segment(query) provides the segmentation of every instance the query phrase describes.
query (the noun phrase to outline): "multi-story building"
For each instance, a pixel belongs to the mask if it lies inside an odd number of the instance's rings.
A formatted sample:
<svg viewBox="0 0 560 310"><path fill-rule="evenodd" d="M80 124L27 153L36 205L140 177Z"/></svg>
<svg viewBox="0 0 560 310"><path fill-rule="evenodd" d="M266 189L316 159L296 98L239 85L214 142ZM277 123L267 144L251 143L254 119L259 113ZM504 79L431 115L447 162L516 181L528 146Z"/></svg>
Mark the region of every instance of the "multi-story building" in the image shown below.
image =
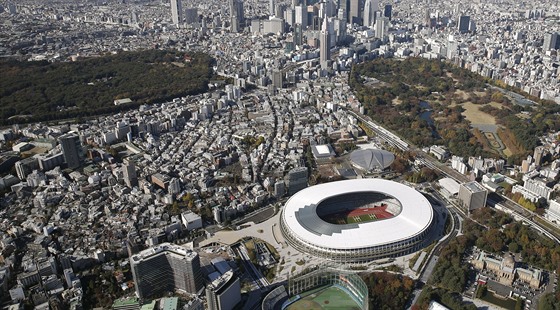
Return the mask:
<svg viewBox="0 0 560 310"><path fill-rule="evenodd" d="M171 8L172 20L173 24L177 25L181 23L182 21L182 0L171 0Z"/></svg>
<svg viewBox="0 0 560 310"><path fill-rule="evenodd" d="M17 175L20 180L23 180L30 174L35 170L39 170L39 164L38 160L35 156L33 157L29 157L21 160L15 163L15 167Z"/></svg>
<svg viewBox="0 0 560 310"><path fill-rule="evenodd" d="M202 287L202 277L199 257L197 253L180 246L168 243L164 243L140 252L130 257L130 263L136 287L136 292L139 298L143 299L158 294L177 291L192 294L196 294Z"/></svg>
<svg viewBox="0 0 560 310"><path fill-rule="evenodd" d="M556 197L558 198L552 199L550 200L548 209L546 210L545 217L549 220L555 223L560 226L560 197Z"/></svg>
<svg viewBox="0 0 560 310"><path fill-rule="evenodd" d="M482 185L477 182L472 182L464 183L460 185L459 190L458 197L461 204L466 210L470 212L472 210L484 207L486 206L487 191Z"/></svg>
<svg viewBox="0 0 560 310"><path fill-rule="evenodd" d="M292 195L299 191L299 190L303 189L307 187L308 177L308 171L306 167L298 167L289 171L289 172L286 178L286 183L288 191L288 195Z"/></svg>
<svg viewBox="0 0 560 310"><path fill-rule="evenodd" d="M533 156L536 167L541 165L542 158L544 154L544 150L545 150L543 146L537 146L534 150L534 156Z"/></svg>
<svg viewBox="0 0 560 310"><path fill-rule="evenodd" d="M459 17L458 30L460 33L465 33L469 31L470 20L470 16L468 16L463 15Z"/></svg>
<svg viewBox="0 0 560 310"><path fill-rule="evenodd" d="M482 251L477 258L471 262L477 270L489 270L494 273L501 284L511 286L516 279L518 279L530 285L534 289L539 288L542 281L542 272L537 269L532 269L522 268L518 266L513 256L509 253L500 258L493 257Z"/></svg>
<svg viewBox="0 0 560 310"><path fill-rule="evenodd" d="M558 34L559 33L545 33L544 36L543 49L546 51L550 50L555 49L558 44L558 39L559 41Z"/></svg>
<svg viewBox="0 0 560 310"><path fill-rule="evenodd" d="M390 4L386 4L384 8L384 17L388 18L390 21L392 18L392 5Z"/></svg>
<svg viewBox="0 0 560 310"><path fill-rule="evenodd" d="M232 310L241 300L240 279L234 275L232 270L226 272L217 279L211 282L206 289L206 296L209 310Z"/></svg>
<svg viewBox="0 0 560 310"><path fill-rule="evenodd" d="M547 186L545 182L541 180L533 179L527 179L524 184L524 188L532 193L549 200L553 191L553 189Z"/></svg>
<svg viewBox="0 0 560 310"><path fill-rule="evenodd" d="M349 0L348 21L351 24L355 24L362 25L362 22L361 13L363 10L363 1L361 0Z"/></svg>
<svg viewBox="0 0 560 310"><path fill-rule="evenodd" d="M137 186L138 186L138 179L136 171L136 167L133 161L129 160L125 160L124 162L123 169L123 176L125 184L130 188Z"/></svg>
<svg viewBox="0 0 560 310"><path fill-rule="evenodd" d="M80 167L84 158L85 158L85 153L81 145L80 137L74 132L70 132L66 134L59 137L59 143L61 144L63 153L64 159L67 164L68 168L74 169Z"/></svg>
<svg viewBox="0 0 560 310"><path fill-rule="evenodd" d="M324 18L322 29L320 35L320 61L321 69L326 70L328 67L328 61L329 63L331 57L330 54L330 37L328 25L328 19Z"/></svg>

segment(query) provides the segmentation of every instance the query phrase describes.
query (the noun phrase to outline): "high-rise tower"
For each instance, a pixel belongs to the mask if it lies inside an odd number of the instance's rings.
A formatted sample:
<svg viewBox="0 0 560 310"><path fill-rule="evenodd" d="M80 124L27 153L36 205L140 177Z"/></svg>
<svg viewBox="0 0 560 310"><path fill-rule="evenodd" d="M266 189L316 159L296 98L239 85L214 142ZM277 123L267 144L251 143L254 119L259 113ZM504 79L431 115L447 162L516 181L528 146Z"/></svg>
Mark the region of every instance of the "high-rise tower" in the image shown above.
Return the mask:
<svg viewBox="0 0 560 310"><path fill-rule="evenodd" d="M388 20L391 20L392 18L392 5L388 4L386 4L384 8L384 17L388 18Z"/></svg>
<svg viewBox="0 0 560 310"><path fill-rule="evenodd" d="M469 31L470 17L470 16L461 15L459 20L458 29L460 33L466 33Z"/></svg>
<svg viewBox="0 0 560 310"><path fill-rule="evenodd" d="M75 132L70 132L66 134L59 137L59 142L62 148L64 159L67 164L68 168L74 169L80 167L85 155L83 148L82 148L79 136Z"/></svg>
<svg viewBox="0 0 560 310"><path fill-rule="evenodd" d="M361 13L363 10L363 1L361 0L351 0L349 1L348 22L351 24L355 24L362 25L362 17Z"/></svg>
<svg viewBox="0 0 560 310"><path fill-rule="evenodd" d="M182 21L182 0L171 0L171 6L172 20L173 24L177 25L181 23Z"/></svg>
<svg viewBox="0 0 560 310"><path fill-rule="evenodd" d="M124 161L123 170L123 176L125 184L130 188L135 187L133 186L138 186L138 179L136 169L136 167L133 161L127 159L127 160Z"/></svg>
<svg viewBox="0 0 560 310"><path fill-rule="evenodd" d="M373 25L375 21L375 16L378 9L378 4L379 0L365 0L363 15L363 25L369 27Z"/></svg>
<svg viewBox="0 0 560 310"><path fill-rule="evenodd" d="M231 27L230 31L233 32L239 32L240 28L242 25L244 21L243 2L242 0L229 0L230 12L230 21Z"/></svg>
<svg viewBox="0 0 560 310"><path fill-rule="evenodd" d="M330 59L330 37L328 25L328 19L324 17L322 28L320 35L320 61L321 69L325 70L326 69L328 68L328 63Z"/></svg>
<svg viewBox="0 0 560 310"><path fill-rule="evenodd" d="M200 267L200 260L197 253L180 246L168 243L164 243L142 251L130 257L130 265L136 287L136 292L139 298L143 299L169 292L179 291L191 294L196 294L202 287L202 275Z"/></svg>

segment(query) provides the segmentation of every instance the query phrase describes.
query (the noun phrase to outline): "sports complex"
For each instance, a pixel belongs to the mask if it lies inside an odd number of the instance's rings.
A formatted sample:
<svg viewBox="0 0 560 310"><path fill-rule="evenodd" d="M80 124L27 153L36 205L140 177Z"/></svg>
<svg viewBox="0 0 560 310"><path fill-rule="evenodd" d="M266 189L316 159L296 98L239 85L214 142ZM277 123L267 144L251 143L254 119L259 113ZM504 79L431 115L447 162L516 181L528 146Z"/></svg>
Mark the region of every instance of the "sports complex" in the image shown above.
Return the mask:
<svg viewBox="0 0 560 310"><path fill-rule="evenodd" d="M387 257L395 257L415 252L423 246L424 239L430 234L433 223L434 212L430 203L423 195L411 187L395 182L382 179L358 179L326 183L310 187L298 192L287 201L281 215L280 227L285 238L297 250L319 257L342 263L359 263Z"/></svg>

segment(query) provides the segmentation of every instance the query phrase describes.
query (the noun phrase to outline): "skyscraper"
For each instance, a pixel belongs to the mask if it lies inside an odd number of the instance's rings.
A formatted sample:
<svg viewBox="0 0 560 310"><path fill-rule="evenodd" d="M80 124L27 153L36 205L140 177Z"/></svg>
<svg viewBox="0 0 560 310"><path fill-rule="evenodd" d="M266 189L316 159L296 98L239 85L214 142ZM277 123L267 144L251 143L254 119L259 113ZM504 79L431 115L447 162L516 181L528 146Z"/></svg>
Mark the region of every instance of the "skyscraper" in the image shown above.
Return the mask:
<svg viewBox="0 0 560 310"><path fill-rule="evenodd" d="M546 51L551 50L557 48L558 42L559 41L558 37L558 33L545 33L544 35L543 50Z"/></svg>
<svg viewBox="0 0 560 310"><path fill-rule="evenodd" d="M123 176L125 184L130 188L135 187L133 186L138 186L138 179L135 165L133 161L127 159L124 161L123 170Z"/></svg>
<svg viewBox="0 0 560 310"><path fill-rule="evenodd" d="M469 31L470 17L468 16L463 15L461 16L460 17L458 27L458 31L461 33L466 33Z"/></svg>
<svg viewBox="0 0 560 310"><path fill-rule="evenodd" d="M386 33L386 30L388 22L388 18L386 17L380 17L376 19L375 24L375 37L382 39L383 39Z"/></svg>
<svg viewBox="0 0 560 310"><path fill-rule="evenodd" d="M363 25L369 27L373 25L375 21L375 16L376 12L378 9L378 0L365 0L363 15Z"/></svg>
<svg viewBox="0 0 560 310"><path fill-rule="evenodd" d="M308 17L307 11L307 7L301 6L296 6L295 9L295 22L296 24L300 24L303 30L305 30L306 29L308 25L308 21L307 17Z"/></svg>
<svg viewBox="0 0 560 310"><path fill-rule="evenodd" d="M130 257L130 261L131 269L136 287L136 292L139 298L143 299L169 292L180 291L185 293L194 294L198 292L202 287L202 275L200 267L200 260L197 253L180 246L168 243L164 243L142 251Z"/></svg>
<svg viewBox="0 0 560 310"><path fill-rule="evenodd" d="M392 18L392 5L388 4L386 4L384 8L384 17L388 18L388 20L391 20Z"/></svg>
<svg viewBox="0 0 560 310"><path fill-rule="evenodd" d="M362 25L362 20L361 16L362 6L363 3L362 0L351 0L349 1L348 22L351 24L355 24Z"/></svg>
<svg viewBox="0 0 560 310"><path fill-rule="evenodd" d="M533 155L535 163L536 166L540 166L544 155L545 148L542 146L536 146L534 150L534 155Z"/></svg>
<svg viewBox="0 0 560 310"><path fill-rule="evenodd" d="M239 32L240 28L244 21L243 5L243 1L241 0L229 0L230 12L230 19L231 27L230 31L233 32Z"/></svg>
<svg viewBox="0 0 560 310"><path fill-rule="evenodd" d="M273 0L269 0L269 15L271 16L275 16L275 1Z"/></svg>
<svg viewBox="0 0 560 310"><path fill-rule="evenodd" d="M172 22L176 25L180 24L182 21L182 0L171 0L171 8L172 18Z"/></svg>
<svg viewBox="0 0 560 310"><path fill-rule="evenodd" d="M303 28L301 24L302 23L296 23L294 26L294 44L297 46L301 46L303 43Z"/></svg>
<svg viewBox="0 0 560 310"><path fill-rule="evenodd" d="M326 69L328 68L328 63L330 59L330 37L328 25L328 19L324 17L322 28L320 35L320 61L321 69L325 70Z"/></svg>
<svg viewBox="0 0 560 310"><path fill-rule="evenodd" d="M74 132L70 132L66 134L59 137L59 142L62 148L64 159L67 164L68 168L74 169L80 167L85 155L83 148L82 148L79 136Z"/></svg>
<svg viewBox="0 0 560 310"><path fill-rule="evenodd" d="M191 25L193 25L198 24L199 18L198 12L197 8L187 8L185 11L185 20L186 24Z"/></svg>
<svg viewBox="0 0 560 310"><path fill-rule="evenodd" d="M343 10L344 14L344 19L348 20L348 11L349 7L348 2L350 0L338 0L338 8L339 10Z"/></svg>

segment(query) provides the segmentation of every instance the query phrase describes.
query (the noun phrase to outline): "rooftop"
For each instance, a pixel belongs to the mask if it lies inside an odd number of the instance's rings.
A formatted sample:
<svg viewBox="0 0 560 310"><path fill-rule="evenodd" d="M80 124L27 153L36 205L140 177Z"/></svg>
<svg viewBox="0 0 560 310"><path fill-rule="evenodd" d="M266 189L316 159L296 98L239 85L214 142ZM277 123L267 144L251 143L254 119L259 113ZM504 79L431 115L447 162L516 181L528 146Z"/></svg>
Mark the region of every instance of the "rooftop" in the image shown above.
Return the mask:
<svg viewBox="0 0 560 310"><path fill-rule="evenodd" d="M289 199L285 206L282 216L288 227L304 241L323 247L344 249L365 248L407 239L420 233L429 227L433 219L433 210L428 200L421 194L414 189L396 182L379 179L360 179L334 182L322 184L304 189ZM298 213L308 205L318 205L327 198L344 194L356 193L358 192L379 192L396 199L402 204L402 210L399 215L386 220L354 224L343 227L323 221L316 213L305 212L305 218L298 217ZM321 226L321 231L328 230L331 234L320 234L307 228L310 221Z"/></svg>

